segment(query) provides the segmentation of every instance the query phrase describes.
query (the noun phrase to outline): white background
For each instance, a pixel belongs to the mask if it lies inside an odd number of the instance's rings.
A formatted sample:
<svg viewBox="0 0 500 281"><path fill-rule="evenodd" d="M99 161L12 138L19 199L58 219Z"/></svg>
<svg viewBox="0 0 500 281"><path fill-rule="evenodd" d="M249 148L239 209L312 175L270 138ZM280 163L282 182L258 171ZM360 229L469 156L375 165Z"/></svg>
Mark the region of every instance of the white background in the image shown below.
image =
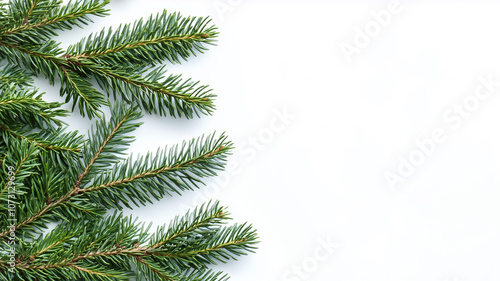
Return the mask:
<svg viewBox="0 0 500 281"><path fill-rule="evenodd" d="M110 17L98 19L84 30L63 33L58 39L66 46L103 27L132 21L166 9L193 16L211 16L221 32L217 46L181 65L170 66L172 73L180 73L210 85L218 96L213 116L190 120L146 116L144 125L137 132L137 143L130 149L141 153L214 131L226 131L237 148L231 158L233 170L207 182L207 188L125 212L160 225L202 201L216 198L228 207L237 222L250 221L258 229L261 241L257 253L220 267L239 281L261 280L420 281L457 281L500 280L500 194L499 190L500 130L500 88L496 84L489 96L480 79L500 81L499 5L491 1L359 1L141 0L112 0ZM388 173L395 175L411 154L416 167L392 188L386 178ZM440 143L428 144L426 156L416 143L431 138L436 130L441 133ZM77 115L69 119L72 128L86 131L91 123ZM54 100L59 100L57 89L41 79L38 84ZM467 108L462 118L454 110L465 101ZM341 46L356 48L356 53L346 56ZM386 14L384 26L376 22L376 16ZM325 241L335 242L335 248L325 249ZM363 43L361 39L367 27L371 33ZM481 101L473 95L477 88L482 95Z"/></svg>

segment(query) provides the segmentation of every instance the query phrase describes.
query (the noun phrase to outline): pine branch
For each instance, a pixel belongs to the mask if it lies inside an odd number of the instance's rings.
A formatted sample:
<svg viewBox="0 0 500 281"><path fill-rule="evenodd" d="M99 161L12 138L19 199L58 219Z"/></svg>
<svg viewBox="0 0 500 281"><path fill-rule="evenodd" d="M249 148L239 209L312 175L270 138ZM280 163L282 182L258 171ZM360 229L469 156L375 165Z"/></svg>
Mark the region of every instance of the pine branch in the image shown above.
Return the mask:
<svg viewBox="0 0 500 281"><path fill-rule="evenodd" d="M10 0L9 3L8 15L9 15L11 19L10 21L12 25L24 26L28 25L30 21L35 21L45 15L47 11L54 8L58 6L58 1L50 0Z"/></svg>
<svg viewBox="0 0 500 281"><path fill-rule="evenodd" d="M93 34L68 48L68 56L96 60L106 65L116 65L143 62L153 64L166 59L173 63L180 63L180 59L186 60L190 56L206 50L205 44L211 45L218 34L214 25L210 26L210 18L183 17L178 13L169 14L165 11L155 17L151 16L145 22L141 19L132 24L120 25L114 33L111 28L102 30L99 34Z"/></svg>
<svg viewBox="0 0 500 281"><path fill-rule="evenodd" d="M144 157L140 157L135 162L130 158L106 173L98 172L98 176L84 182L85 177L90 174L91 169L105 152L108 159L116 159L112 153L120 152L111 142L117 131L123 123L118 122L114 125L110 134L98 133L97 135L108 136L105 140L96 142L102 145L91 144L87 147L94 152L84 157L86 165L83 171L78 177L72 189L62 196L37 207L29 216L19 220L16 229L21 229L36 223L40 220L50 218L57 214L63 219L65 214L77 216L67 212L75 211L73 202L78 201L80 205L86 205L91 214L102 212L92 202L100 206L122 208L122 204L131 209L129 200L136 205L150 203L152 197L158 200L172 193L181 194L181 191L190 190L202 184L201 178L215 175L217 171L222 169L226 158L231 148L231 143L227 142L224 134L217 139L214 134L206 138L202 137L164 151L158 152L156 158L149 154ZM127 133L134 125L124 128L122 133ZM8 231L0 232L0 238L7 235Z"/></svg>
<svg viewBox="0 0 500 281"><path fill-rule="evenodd" d="M80 165L81 171L76 179L73 187L60 197L52 197L50 202L33 202L32 210L31 214L23 218L17 226L18 229L28 226L46 217L51 217L51 214L64 219L66 215L73 217L77 216L74 212L76 208L91 215L100 213L100 209L90 202L81 198L74 198L84 192L80 187L86 175L93 176L94 174L93 170L108 166L111 163L119 161L124 150L134 138L126 135L137 128L141 123L136 121L142 116L136 111L125 106L116 106L113 112L113 116L109 122L103 119L96 124L96 129L91 131L92 138L88 141L83 150L83 165ZM7 234L7 232L2 232L0 238ZM73 204L76 202L69 202L72 199L80 204Z"/></svg>
<svg viewBox="0 0 500 281"><path fill-rule="evenodd" d="M258 239L255 230L250 226L244 224L240 225L236 224L228 227L220 227L215 233L201 233L204 234L190 237L192 242L188 245L167 244L158 249L155 256L159 256L169 258L164 262L177 270L198 267L204 268L209 265L214 265L220 262L224 263L231 259L235 260L240 256L252 252L256 249L255 245Z"/></svg>
<svg viewBox="0 0 500 281"><path fill-rule="evenodd" d="M81 192L87 195L94 201L104 206L122 208L122 204L131 209L129 199L136 206L152 203L151 198L160 199L173 193L181 194L182 191L198 188L202 184L201 178L215 175L217 171L222 170L232 144L226 141L226 136L222 135L218 138L213 134L205 138L192 139L189 143L184 143L180 146L175 146L170 149L159 150L155 155L148 154L144 157L138 157L135 161L131 158L102 174L89 185L82 187Z"/></svg>
<svg viewBox="0 0 500 281"><path fill-rule="evenodd" d="M4 125L0 124L0 135L4 140L9 139L14 139L25 140L43 150L49 152L55 152L55 155L60 155L64 158L68 157L67 153L74 155L80 152L80 148L82 143L82 137L75 132L69 133L65 133L64 129L59 129L53 132L47 131L42 131L38 133L27 134L10 129Z"/></svg>
<svg viewBox="0 0 500 281"><path fill-rule="evenodd" d="M176 216L167 228L163 226L159 228L155 234L151 238L149 246L151 249L155 249L167 244L173 245L188 240L189 236L195 235L199 235L201 229L205 233L213 234L213 226L221 224L230 219L229 214L225 208L219 206L218 201L213 204L204 204L196 208L182 217Z"/></svg>
<svg viewBox="0 0 500 281"><path fill-rule="evenodd" d="M212 99L216 96L211 94L207 86L197 86L199 82L182 81L179 76L170 76L163 81L165 71L161 68L152 71L144 78L137 74L133 75L113 68L107 68L88 62L75 61L71 58L59 57L62 51L52 44L47 43L41 51L28 49L0 42L0 52L4 52L11 62L21 64L26 66L35 73L43 73L53 84L57 74L62 82L61 95L66 95L66 102L73 98L73 109L78 102L81 114L91 117L98 115L97 110L100 106L107 104L103 96L91 86L89 82L83 79L81 73L89 72L94 74L101 87L105 89L109 95L112 89L120 93L125 100L138 103L149 112L158 113L162 115L183 116L191 118L195 115L210 114L214 108Z"/></svg>
<svg viewBox="0 0 500 281"><path fill-rule="evenodd" d="M125 151L134 138L131 134L140 124L141 108L150 113L191 118L202 114L209 115L215 109L210 88L195 81L167 73L161 65L166 61L177 63L205 51L208 45L213 45L218 33L208 18L183 17L177 13L163 13L149 18L91 35L64 51L57 42L50 39L59 31L90 23L92 16L105 16L108 0L73 0L63 6L61 0L10 0L8 4L0 0L0 59L9 61L9 65L0 67L0 203L0 251L0 280L129 280L133 278L153 280L188 281L226 281L228 275L208 269L211 265L235 259L254 250L258 239L255 230L247 224L226 226L229 213L217 203L203 205L182 217L176 217L168 227L162 226L153 234L148 233L150 226L116 212L112 215L105 215L109 209L143 205L156 199L201 187L205 177L216 175L224 166L233 144L224 136L209 135L138 157L125 158ZM45 102L32 86L31 75L44 75L53 85L58 78L61 83L60 95L84 116L99 118L85 139L76 132L67 132L65 123L59 119L68 114L55 103ZM107 97L92 85L93 77L106 94L133 105L116 102L109 120L99 116L101 107L109 105ZM15 268L9 262L11 228L16 230ZM57 224L54 230L47 231L49 222Z"/></svg>
<svg viewBox="0 0 500 281"><path fill-rule="evenodd" d="M24 138L34 143L45 151L59 153L65 155L66 152L73 156L77 156L81 151L84 141L83 136L79 135L77 131L66 132L65 128L60 128L53 132L47 130L43 130L37 133L30 134Z"/></svg>
<svg viewBox="0 0 500 281"><path fill-rule="evenodd" d="M42 95L36 91L26 90L20 90L13 85L12 85L0 93L0 121L5 124L12 124L21 123L29 126L32 128L36 128L53 130L57 126L61 126L62 122L58 118L69 115L67 111L59 109L56 109L62 104L50 102L46 102L42 100Z"/></svg>
<svg viewBox="0 0 500 281"><path fill-rule="evenodd" d="M171 75L164 80L165 70L158 68L146 74L143 66L167 59L173 62L180 62L180 58L185 59L194 54L206 50L205 45L212 45L217 34L216 28L209 25L210 20L206 18L184 18L176 13L170 14L166 12L144 22L140 20L133 25L121 26L115 34L102 32L97 38L90 37L68 50L65 55L56 42L50 40L34 43L30 46L17 44L20 38L14 31L27 28L29 24L10 30L2 37L0 31L0 56L7 58L12 63L21 64L36 74L44 74L53 85L57 76L61 81L61 95L66 96L66 103L73 99L73 111L77 104L82 115L92 117L99 116L99 108L108 104L103 95L89 83L89 78L92 74L108 94L119 92L126 101L138 103L150 113L157 113L164 115L193 117L202 114L211 114L214 108L213 101L214 96L208 86L198 86L199 82L193 82L189 79L183 82L179 76ZM86 47L94 49L90 54L73 54L71 50L85 51ZM102 36L111 41L106 43L98 42ZM130 74L130 69L134 69L138 74ZM158 28L159 24L166 25L166 28ZM40 38L32 33L29 37ZM48 32L42 36L51 36ZM33 27L38 32L43 32Z"/></svg>
<svg viewBox="0 0 500 281"><path fill-rule="evenodd" d="M221 272L214 272L213 270L209 269L187 270L189 271L180 272L172 270L166 270L161 268L157 266L153 263L147 261L140 257L136 257L135 265L139 270L139 276L138 281L144 280L165 281L225 281L229 280L229 276Z"/></svg>
<svg viewBox="0 0 500 281"><path fill-rule="evenodd" d="M17 42L21 39L32 44L38 44L56 35L55 30L69 30L73 28L73 25L80 27L92 22L89 16L96 16L101 17L107 15L109 11L104 7L110 2L107 0L102 2L98 0L78 0L69 2L66 6L61 6L61 1L57 0L17 0L9 2L9 9L6 13L6 17L10 17L9 24L0 29L0 41L13 41Z"/></svg>
<svg viewBox="0 0 500 281"><path fill-rule="evenodd" d="M13 167L12 171L1 173L3 179L8 179L13 180L14 185L8 184L8 182L2 179L2 185L0 191L0 201L2 201L0 205L1 215L6 215L3 211L7 209L7 203L8 195L7 189L12 188L16 191L15 195L21 195L26 193L26 187L23 183L25 179L34 174L34 169L38 164L36 160L39 153L39 150L33 145L26 141L22 141L10 145L14 146L5 157L4 162Z"/></svg>
<svg viewBox="0 0 500 281"><path fill-rule="evenodd" d="M227 276L219 272L214 272L205 267L205 261L213 259L223 262L246 253L252 249L256 239L254 231L249 227L243 228L237 225L226 227L221 226L221 208L216 204L209 206L202 206L193 212L188 212L183 218L172 224L183 225L184 230L190 228L190 239L186 236L187 232L180 229L176 229L179 233L170 230L171 238L177 239L177 248L184 249L184 253L167 249L167 244L158 245L153 237L161 237L165 234L160 231L154 236L148 234L149 228L131 217L125 217L116 213L89 227L74 222L61 224L48 234L40 237L30 246L24 244L20 245L19 252L20 256L17 261L16 274L20 276L45 276L50 275L54 278L87 278L92 281L94 277L104 280L126 280L132 276L131 261L141 270L139 278L147 277L154 280L227 280ZM192 263L197 269L186 267L178 268L179 259L181 255ZM206 233L211 234L220 233L221 237L208 241L204 238ZM5 262L0 262L0 274L7 266ZM213 215L206 215L205 211L211 212ZM208 247L204 251L199 247ZM180 237L186 238L181 241Z"/></svg>
<svg viewBox="0 0 500 281"><path fill-rule="evenodd" d="M59 109L60 103L47 102L42 100L42 94L38 94L36 90L22 89L12 84L4 90L0 96L0 138L5 142L6 147L9 140L25 140L35 145L43 151L56 153L58 160L78 154L83 139L76 132L66 133L59 118L69 115L67 111Z"/></svg>
<svg viewBox="0 0 500 281"><path fill-rule="evenodd" d="M84 79L77 74L63 66L60 66L61 72L60 71L61 89L61 96L66 95L66 102L73 100L72 110L74 110L77 104L81 115L85 117L86 114L89 118L100 117L102 113L99 107L109 105L108 101L105 98L97 89L95 89L89 81Z"/></svg>
<svg viewBox="0 0 500 281"><path fill-rule="evenodd" d="M71 197L75 195L76 192L70 192L55 201L47 202L42 201L43 205L39 204L35 205L41 209L36 210L28 217L26 217L21 220L18 219L18 223L15 224L15 230L21 230L28 226L32 226L31 230L39 226L44 227L44 225L38 220L47 219L46 217L58 207L59 207L64 203L68 201ZM6 237L11 232L8 230L0 233L0 238Z"/></svg>
<svg viewBox="0 0 500 281"><path fill-rule="evenodd" d="M93 177L92 169L97 169L97 173L101 173L103 167L107 167L121 160L125 150L135 138L129 135L132 132L139 127L142 123L137 121L143 116L139 111L124 104L119 104L114 107L110 120L106 121L104 118L98 121L89 133L89 140L84 148L83 160L85 167L79 176L76 185L79 188L86 176Z"/></svg>
<svg viewBox="0 0 500 281"><path fill-rule="evenodd" d="M0 40L0 54L7 58L11 64L16 64L21 65L27 68L36 75L41 73L45 75L53 85L59 69L66 66L66 60L59 55L62 55L62 51L59 47L59 43L50 40L40 45L20 45L3 40Z"/></svg>
<svg viewBox="0 0 500 281"><path fill-rule="evenodd" d="M141 78L141 73L132 75L126 72L111 68L95 67L90 68L95 71L97 80L101 87L105 89L109 96L112 92L116 99L116 93L121 94L121 98L132 103L141 105L147 112L151 113L160 114L162 117L167 115L191 118L195 115L199 117L202 114L211 114L214 108L213 99L215 95L211 94L211 90L206 86L198 86L199 82L192 82L190 79L183 81L180 75L171 75L165 79L164 76L166 72L162 67L153 70Z"/></svg>
<svg viewBox="0 0 500 281"><path fill-rule="evenodd" d="M76 74L77 69L67 63L67 59L60 57L62 50L58 48L58 44L49 41L38 49L35 50L6 43L0 40L0 53L5 53L11 63L15 63L20 64L26 67L36 74L44 74L53 85L57 76L61 81L61 96L66 95L66 103L73 99L73 109L78 105L80 112L83 116L87 115L91 118L95 116L99 116L99 107L109 105L102 94L92 87L89 81L84 79L81 75Z"/></svg>
<svg viewBox="0 0 500 281"><path fill-rule="evenodd" d="M22 88L30 87L32 85L33 81L32 77L30 76L23 70L11 65L0 68L0 91L7 91L11 87L16 87L17 89Z"/></svg>

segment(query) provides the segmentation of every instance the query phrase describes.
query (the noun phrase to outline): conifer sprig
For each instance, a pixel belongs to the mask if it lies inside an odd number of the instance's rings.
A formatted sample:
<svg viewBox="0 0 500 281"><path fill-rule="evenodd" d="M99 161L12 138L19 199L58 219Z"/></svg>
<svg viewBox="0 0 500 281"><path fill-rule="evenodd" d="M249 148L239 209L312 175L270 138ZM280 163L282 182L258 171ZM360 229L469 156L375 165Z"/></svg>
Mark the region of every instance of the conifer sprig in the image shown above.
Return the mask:
<svg viewBox="0 0 500 281"><path fill-rule="evenodd" d="M203 178L216 175L216 172L223 169L225 160L233 146L224 135L217 137L213 134L207 137L201 137L167 149L158 150L155 154L149 153L144 156L140 156L135 159L131 157L103 174L98 178L93 179L92 183L83 186L82 192L88 195L94 201L104 206L120 208L124 205L131 208L130 201L137 206L152 202L152 198L159 200L166 195L180 194L184 191L200 187Z"/></svg>
<svg viewBox="0 0 500 281"><path fill-rule="evenodd" d="M122 25L114 31L111 28L85 38L65 51L52 38L58 30L70 29L74 25L80 26L91 22L90 16L103 16L107 14L105 7L108 1L88 0L78 0L63 6L59 0L12 0L4 11L5 16L10 19L6 25L0 27L0 58L6 59L12 64L22 65L36 75L45 75L53 85L58 78L61 82L61 95L66 97L66 102L73 102L73 111L77 106L82 115L92 118L101 115L100 107L110 105L105 96L120 94L125 101L138 104L149 113L191 118L203 114L211 114L214 108L213 100L215 96L207 86L202 85L189 79L182 81L178 75L171 75L164 79L165 71L160 67L152 71L146 71L146 67L167 62L178 63L206 50L208 45L213 45L218 34L216 27L210 24L210 18L183 17L178 13L163 12L146 20L140 19L134 23ZM92 77L98 81L105 94L96 89L90 82Z"/></svg>
<svg viewBox="0 0 500 281"><path fill-rule="evenodd" d="M67 116L67 112L63 110L57 109L60 105L59 103L46 102L42 100L42 96L35 91L18 89L17 87L11 87L4 89L0 98L0 117L6 124L12 124L19 122L34 128L47 129L54 129L54 127L62 125L58 118L65 116Z"/></svg>
<svg viewBox="0 0 500 281"><path fill-rule="evenodd" d="M25 180L36 172L36 167L38 164L37 157L40 152L38 148L34 144L30 144L28 141L24 140L17 146L18 150L10 150L3 160L11 164L12 169L5 169L10 171L7 173L8 177L2 179L0 189L0 216L4 216L6 212L8 204L7 204L9 196L9 188L16 188L17 194L22 196L28 194L29 188L26 184ZM8 183L12 181L12 185Z"/></svg>
<svg viewBox="0 0 500 281"><path fill-rule="evenodd" d="M7 91L11 87L26 88L31 86L33 82L32 76L27 75L27 73L21 69L11 66L5 65L7 66L0 67L0 91Z"/></svg>
<svg viewBox="0 0 500 281"><path fill-rule="evenodd" d="M68 115L67 111L57 108L62 104L53 102L47 102L42 99L42 93L28 88L21 87L23 83L28 83L29 79L25 79L20 76L21 82L18 81L6 83L0 96L0 138L6 146L16 146L16 141L27 141L42 150L51 154L54 158L56 162L62 165L65 159L69 157L75 157L80 151L83 139L77 132L66 132L64 123L60 121L60 118Z"/></svg>
<svg viewBox="0 0 500 281"><path fill-rule="evenodd" d="M116 208L120 209L124 206L131 208L130 202L137 206L152 202L152 198L158 200L167 195L179 194L183 191L200 187L202 178L216 175L217 171L222 170L232 145L223 134L219 138L214 134L207 137L201 137L167 149L160 150L155 154L148 153L144 156L140 156L135 160L131 157L120 162L124 150L133 139L129 134L142 124L137 121L141 116L138 111L119 103L114 109L111 120L102 119L97 122L89 134L89 138L83 148L78 164L64 169L54 170L50 167L40 171L41 175L57 173L51 177L61 177L60 173L66 173L65 180L59 183L59 188L48 195L50 200L42 196L40 200L25 200L25 212L19 212L17 229L22 229L26 227L31 230L43 228L42 221L64 219L69 217L88 216L92 217L103 212L104 208ZM40 189L53 189L53 187L40 185ZM0 232L0 237L7 235L8 231Z"/></svg>
<svg viewBox="0 0 500 281"><path fill-rule="evenodd" d="M69 280L127 280L134 275L132 265L139 269L139 280L200 280L227 280L227 276L221 272L215 272L209 269L208 265L218 262L225 262L253 251L257 237L252 227L239 225L223 226L224 221L229 219L226 211L216 203L203 205L181 218L177 217L169 228L167 236L163 225L155 234L149 234L150 227L132 218L115 213L94 225L88 226L73 222L60 224L55 229L31 243L20 245L17 276L27 278L23 280L34 280L41 277L45 280L60 280L63 276ZM0 271L8 266L3 260L0 264Z"/></svg>
<svg viewBox="0 0 500 281"><path fill-rule="evenodd" d="M96 77L98 84L109 94L117 98L117 94L121 95L121 99L138 104L149 113L154 113L164 116L168 115L176 117L186 116L187 118L200 117L200 114L209 115L215 108L213 101L216 96L210 92L212 91L207 85L199 85L200 81L183 80L180 75L170 75L165 78L166 74L166 70L162 67L155 68L147 72L138 70L135 74L131 74L125 71L113 68L100 68L95 68L97 73Z"/></svg>
<svg viewBox="0 0 500 281"><path fill-rule="evenodd" d="M247 223L230 225L229 212L217 202L204 204L154 231L136 218L124 216L120 211L124 207L130 208L202 187L204 178L214 176L223 169L233 146L224 134L210 134L139 156L126 156L126 149L134 140L133 132L141 125L142 112L190 118L210 114L214 109L212 89L198 81L167 72L164 63L179 63L206 50L207 46L213 45L218 33L208 18L184 17L177 13L163 12L151 17L93 34L64 50L53 38L60 31L89 24L94 16L106 16L108 0L72 0L65 5L59 0L0 0L0 60L7 61L7 65L0 63L0 280L69 280L73 281L114 280L225 281L230 277L211 268L214 264L230 261L255 250L258 237L254 228ZM60 121L70 113L59 108L63 104L42 100L43 94L33 87L33 76L43 75L53 84L60 80L60 95L84 116L97 119L86 138L76 131L69 131L66 123ZM105 117L101 110L103 106L111 106L111 116ZM54 229L48 230L49 223L56 224ZM109 102L111 95L117 101ZM116 209L110 216L109 209Z"/></svg>
<svg viewBox="0 0 500 281"><path fill-rule="evenodd" d="M113 32L112 28L104 29L99 33L93 34L83 39L78 43L69 47L67 56L73 58L97 60L102 64L109 65L115 65L147 62L151 64L162 63L165 58L172 63L179 63L192 55L206 50L205 44L212 45L218 33L215 27L210 25L210 18L183 17L178 13L169 13L165 11L155 16L151 16L145 21L141 19L132 24L121 25Z"/></svg>
<svg viewBox="0 0 500 281"><path fill-rule="evenodd" d="M96 0L81 0L71 1L66 5L62 6L62 1L58 0L11 0L4 14L6 24L0 27L0 40L17 43L21 40L33 44L39 44L56 35L57 30L71 30L75 25L80 27L92 22L90 16L105 16L109 13L105 7L109 2L109 0L102 1Z"/></svg>
<svg viewBox="0 0 500 281"><path fill-rule="evenodd" d="M122 104L118 104L113 109L110 120L103 118L97 121L88 134L89 138L83 149L83 162L81 174L79 175L77 185L80 186L85 177L93 177L101 173L103 169L109 169L110 166L120 161L125 153L126 149L135 138L129 134L139 127L143 123L138 121L143 116L138 110Z"/></svg>

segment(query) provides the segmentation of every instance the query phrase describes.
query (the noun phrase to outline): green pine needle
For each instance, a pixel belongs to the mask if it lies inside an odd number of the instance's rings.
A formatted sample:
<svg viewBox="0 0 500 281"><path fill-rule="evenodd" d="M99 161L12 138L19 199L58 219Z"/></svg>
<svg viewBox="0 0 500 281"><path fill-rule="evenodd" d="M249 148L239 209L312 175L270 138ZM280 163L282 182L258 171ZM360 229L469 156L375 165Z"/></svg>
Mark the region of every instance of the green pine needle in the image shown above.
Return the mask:
<svg viewBox="0 0 500 281"><path fill-rule="evenodd" d="M184 17L177 13L163 12L151 17L93 34L64 50L54 38L58 32L92 23L92 17L106 17L108 0L74 0L65 5L59 0L0 0L0 280L85 280L117 280L228 281L228 274L212 269L214 265L234 260L255 250L258 238L255 229L247 223L231 225L228 211L216 201L201 205L153 231L148 225L131 216L124 216L120 210L150 204L167 196L182 195L185 191L203 188L204 180L223 170L233 147L226 135L213 133L138 156L127 155L127 149L135 139L133 134L142 123L143 112L165 116L193 118L211 114L215 108L213 100L216 96L209 87L198 81L167 73L165 63L178 63L203 52L214 43L218 33L209 18ZM71 130L61 119L71 113L61 108L61 103L45 101L42 94L33 85L33 76L44 76L53 84L61 84L60 93L76 112L94 120L94 124L86 136ZM102 109L109 106L111 114L105 117Z"/></svg>

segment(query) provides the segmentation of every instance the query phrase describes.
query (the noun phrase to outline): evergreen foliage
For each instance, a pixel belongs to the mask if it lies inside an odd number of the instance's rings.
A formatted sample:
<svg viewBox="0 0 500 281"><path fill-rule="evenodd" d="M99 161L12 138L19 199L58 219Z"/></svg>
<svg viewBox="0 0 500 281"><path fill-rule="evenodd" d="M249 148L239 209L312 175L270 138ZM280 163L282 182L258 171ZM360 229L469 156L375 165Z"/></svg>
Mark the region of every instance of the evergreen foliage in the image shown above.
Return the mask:
<svg viewBox="0 0 500 281"><path fill-rule="evenodd" d="M206 50L209 45L213 45L218 33L208 18L184 17L178 13L163 12L114 29L107 28L86 38L64 50L53 39L57 32L83 26L92 22L92 17L108 16L107 0L73 0L65 5L59 0L0 0L0 276L0 280L120 280L163 280L216 281L229 279L227 275L212 268L218 263L233 260L255 250L258 237L250 224L227 224L231 219L228 211L217 202L208 202L174 219L170 224L155 229L131 216L124 216L120 210L152 203L159 199L202 187L204 179L222 171L233 146L224 134L209 134L141 156L128 156L126 150L134 140L133 132L141 125L142 112L188 118L211 114L214 109L212 90L199 82L166 72L165 63L179 63ZM53 84L60 80L60 94L82 115L94 120L92 129L85 135L69 130L61 119L71 113L61 108L61 103L44 101L43 96L33 85L32 76L45 76ZM112 107L108 118L101 111L104 106ZM49 224L57 225L52 229L47 228ZM99 87L92 85L93 78Z"/></svg>

